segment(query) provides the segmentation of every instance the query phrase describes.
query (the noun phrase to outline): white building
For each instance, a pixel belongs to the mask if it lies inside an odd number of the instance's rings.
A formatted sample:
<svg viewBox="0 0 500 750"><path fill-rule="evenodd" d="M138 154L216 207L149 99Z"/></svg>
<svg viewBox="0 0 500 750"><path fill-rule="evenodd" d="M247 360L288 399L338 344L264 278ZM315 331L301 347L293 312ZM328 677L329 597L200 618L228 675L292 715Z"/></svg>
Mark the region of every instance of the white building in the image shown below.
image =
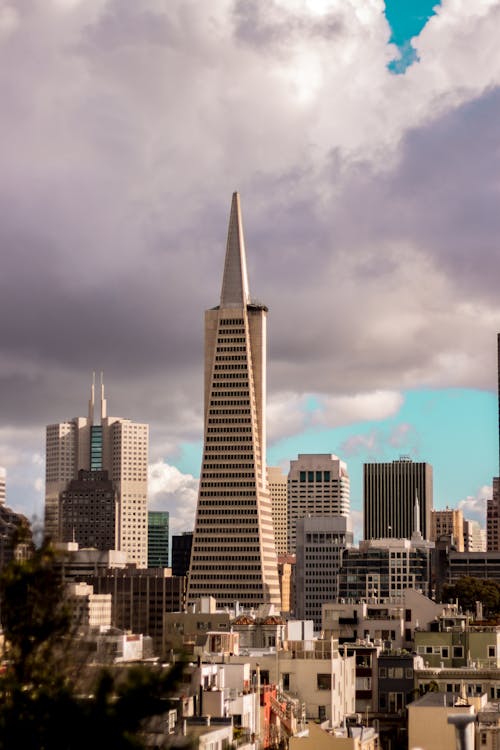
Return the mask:
<svg viewBox="0 0 500 750"><path fill-rule="evenodd" d="M350 483L346 463L333 454L299 454L297 459L290 462L290 470L288 476L288 551L294 553L296 548L296 520L307 515L327 516L332 515L348 516L350 511Z"/></svg>
<svg viewBox="0 0 500 750"><path fill-rule="evenodd" d="M116 505L115 522L115 549L126 552L128 561L140 567L147 567L147 497L148 425L132 422L126 419L108 416L103 384L101 382L100 418L97 423L94 418L94 383L92 386L88 417L78 417L46 427L46 484L45 507L45 534L54 541L61 541L60 504L61 493L67 489L71 481L78 479L79 470L107 472L114 488ZM85 500L82 496L82 509Z"/></svg>

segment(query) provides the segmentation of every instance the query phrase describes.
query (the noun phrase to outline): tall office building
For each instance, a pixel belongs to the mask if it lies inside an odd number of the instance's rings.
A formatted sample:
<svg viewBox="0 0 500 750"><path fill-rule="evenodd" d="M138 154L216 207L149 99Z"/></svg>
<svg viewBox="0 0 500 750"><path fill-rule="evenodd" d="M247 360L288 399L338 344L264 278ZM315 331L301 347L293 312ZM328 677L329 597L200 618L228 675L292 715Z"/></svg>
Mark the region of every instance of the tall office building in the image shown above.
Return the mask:
<svg viewBox="0 0 500 750"><path fill-rule="evenodd" d="M493 477L493 493L492 498L489 498L487 502L486 527L487 551L500 551L500 476ZM498 400L498 417L499 439L499 468L500 466L500 332L497 335L497 360Z"/></svg>
<svg viewBox="0 0 500 750"><path fill-rule="evenodd" d="M288 552L295 553L296 547L296 520L307 515L316 516L348 516L350 512L350 483L346 463L333 454L299 454L297 460L290 461L290 469L288 477Z"/></svg>
<svg viewBox="0 0 500 750"><path fill-rule="evenodd" d="M451 509L447 507L445 510L431 510L431 530L430 539L435 542L442 536L446 536L451 537L456 550L460 552L464 552L464 526L463 511L459 509Z"/></svg>
<svg viewBox="0 0 500 750"><path fill-rule="evenodd" d="M266 449L266 306L251 300L249 291L239 195L233 193L220 304L205 313L205 372L204 411L205 417L204 448L188 585L187 600L189 604L201 596L213 595L220 607L238 601L246 608L269 602L280 607L280 596L270 496L268 491L265 461Z"/></svg>
<svg viewBox="0 0 500 750"><path fill-rule="evenodd" d="M78 503L85 513L85 489L80 490L81 497L76 497L74 480L89 481L88 492L96 488L97 475L79 475L79 471L99 473L99 481L107 478L111 481L115 496L115 548L127 553L128 561L140 567L147 567L147 489L148 425L135 423L126 419L108 416L103 384L101 380L100 419L95 421L95 387L93 382L87 417L77 417L64 422L47 426L46 433L46 470L45 535L55 541L62 541L62 533L73 535L69 525L75 525L75 541L80 542L76 535L76 523L61 515L61 510L73 514ZM96 523L109 524L109 513L96 505Z"/></svg>
<svg viewBox="0 0 500 750"><path fill-rule="evenodd" d="M431 528L430 514L433 507L433 474L431 465L424 462L414 462L406 456L389 463L369 463L364 465L363 489L364 493L364 539L395 538L410 539L417 530L415 523L415 507L419 507L420 531L424 539L429 539Z"/></svg>
<svg viewBox="0 0 500 750"><path fill-rule="evenodd" d="M277 555L285 555L288 549L287 542L287 519L288 515L287 500L287 478L280 467L267 467L268 486L271 499L272 513L275 542Z"/></svg>
<svg viewBox="0 0 500 750"><path fill-rule="evenodd" d="M193 532L183 532L177 535L172 535L172 575L181 577L182 576L187 577L189 570L192 546Z"/></svg>
<svg viewBox="0 0 500 750"><path fill-rule="evenodd" d="M352 546L353 536L350 516L307 516L296 520L296 544L297 548L296 567L296 615L298 619L312 619L316 630L321 629L322 604L326 601L337 601L339 594L339 577L344 551Z"/></svg>
<svg viewBox="0 0 500 750"><path fill-rule="evenodd" d="M166 511L148 511L148 568L169 567L169 513Z"/></svg>

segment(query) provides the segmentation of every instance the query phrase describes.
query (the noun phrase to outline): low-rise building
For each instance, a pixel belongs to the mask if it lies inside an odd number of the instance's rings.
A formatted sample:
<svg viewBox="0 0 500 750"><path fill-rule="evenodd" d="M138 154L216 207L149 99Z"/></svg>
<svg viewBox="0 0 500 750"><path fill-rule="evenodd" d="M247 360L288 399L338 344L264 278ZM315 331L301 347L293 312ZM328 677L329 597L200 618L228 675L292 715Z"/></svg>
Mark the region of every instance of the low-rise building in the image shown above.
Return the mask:
<svg viewBox="0 0 500 750"><path fill-rule="evenodd" d="M428 692L408 706L408 748L423 748L427 750L457 750L456 729L454 725L447 720L451 717L461 715L469 715L474 718L475 710L471 702L463 699L458 694L448 693ZM469 737L469 748L474 747L474 727L472 721L466 730Z"/></svg>
<svg viewBox="0 0 500 750"><path fill-rule="evenodd" d="M332 729L327 721L319 725L309 721L305 732L299 736L291 737L289 741L289 750L377 750L379 746L378 735L374 728L362 726L350 726Z"/></svg>

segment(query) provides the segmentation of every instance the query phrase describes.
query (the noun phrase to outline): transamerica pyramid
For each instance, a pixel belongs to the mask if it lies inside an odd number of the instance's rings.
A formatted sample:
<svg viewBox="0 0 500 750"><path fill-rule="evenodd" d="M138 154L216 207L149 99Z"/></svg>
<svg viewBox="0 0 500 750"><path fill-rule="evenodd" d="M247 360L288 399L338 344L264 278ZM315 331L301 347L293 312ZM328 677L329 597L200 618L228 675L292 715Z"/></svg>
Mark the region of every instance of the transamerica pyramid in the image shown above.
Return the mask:
<svg viewBox="0 0 500 750"><path fill-rule="evenodd" d="M233 193L232 200L220 305L205 312L205 330L204 447L200 479L200 485L189 573L187 598L188 604L203 596L214 596L219 606L230 606L236 601L245 608L271 602L280 610L280 596L270 498L267 488L265 459L266 449L266 306L250 300L239 193Z"/></svg>

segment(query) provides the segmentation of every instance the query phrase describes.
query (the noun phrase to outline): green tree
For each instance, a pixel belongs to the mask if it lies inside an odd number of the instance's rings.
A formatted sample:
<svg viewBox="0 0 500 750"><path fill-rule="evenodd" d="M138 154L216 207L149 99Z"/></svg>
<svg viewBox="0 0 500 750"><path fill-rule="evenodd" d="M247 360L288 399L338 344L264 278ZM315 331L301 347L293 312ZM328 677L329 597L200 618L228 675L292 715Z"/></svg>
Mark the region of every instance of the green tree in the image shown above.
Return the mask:
<svg viewBox="0 0 500 750"><path fill-rule="evenodd" d="M165 712L170 705L169 700L182 673L183 665L181 661L170 671L140 666L117 673L107 670L90 670L79 656L71 632L71 613L64 601L62 586L54 564L53 554L48 547L41 547L28 562L10 564L0 576L0 615L4 633L5 643L0 679L0 750L18 747L28 750L105 750L131 750L143 747L141 736L146 721Z"/></svg>
<svg viewBox="0 0 500 750"><path fill-rule="evenodd" d="M457 599L462 610L474 612L478 601L482 602L484 615L487 617L496 616L500 611L500 589L498 585L495 581L478 579L470 577L465 577L457 581L455 585L445 584L443 588L443 601L448 601L451 599Z"/></svg>

